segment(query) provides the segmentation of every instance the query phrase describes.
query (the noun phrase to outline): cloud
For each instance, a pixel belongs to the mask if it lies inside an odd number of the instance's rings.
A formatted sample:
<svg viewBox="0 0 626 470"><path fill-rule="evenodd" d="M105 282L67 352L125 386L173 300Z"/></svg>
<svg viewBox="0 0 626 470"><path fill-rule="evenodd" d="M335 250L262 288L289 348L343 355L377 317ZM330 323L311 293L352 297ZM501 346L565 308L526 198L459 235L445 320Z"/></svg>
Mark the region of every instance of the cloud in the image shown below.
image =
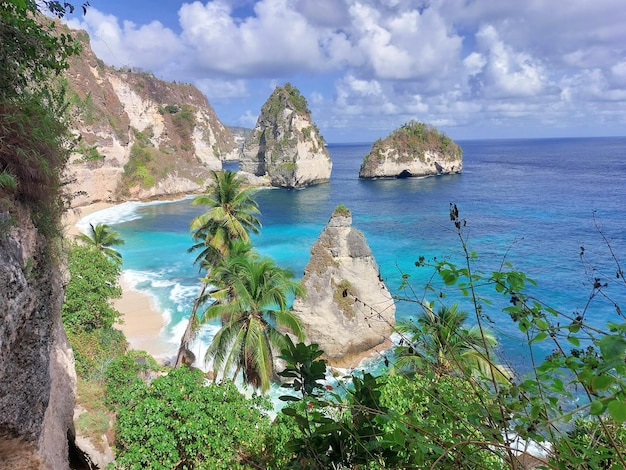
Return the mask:
<svg viewBox="0 0 626 470"><path fill-rule="evenodd" d="M358 2L354 2L350 9L352 20L352 38L358 50L362 54L375 77L385 79L408 79L431 80L435 76L440 77L444 76L454 69L461 49L462 38L455 34L450 34L449 29L438 11L429 8L421 11L416 8L399 8L388 11L373 5Z"/></svg>
<svg viewBox="0 0 626 470"><path fill-rule="evenodd" d="M114 16L105 14L95 9L90 9L88 13L80 20L73 19L68 22L68 26L86 30L90 33L91 46L95 54L108 64L119 67L124 66L138 67L146 70L165 69L176 60L183 50L183 45L175 33L156 20L143 25L138 25L129 21L120 21Z"/></svg>
<svg viewBox="0 0 626 470"><path fill-rule="evenodd" d="M476 35L478 47L482 51L481 61L475 58L469 61L480 62L483 70L481 74L484 80L485 94L497 97L528 97L542 94L547 85L543 67L540 62L527 53L515 50L500 39L498 32L493 26L489 25L482 28Z"/></svg>
<svg viewBox="0 0 626 470"><path fill-rule="evenodd" d="M178 11L179 28L170 29L171 22L151 16L161 10L145 8L146 22L130 22L91 8L85 17L71 23L89 30L95 54L111 65L145 68L162 78L196 83L220 113L232 121L254 123L259 108L275 86L290 80L307 98L320 127L345 129L353 125L358 132L388 130L412 118L441 124L453 130L482 129L482 133L498 132L498 128L516 129L523 122L544 132L543 125L562 125L570 119L577 127L594 122L593 116L601 114L604 122L624 123L626 112L626 11L621 0L575 1L562 8L550 0L513 1L471 0L431 0L419 3L411 0L207 0L183 3Z"/></svg>
<svg viewBox="0 0 626 470"><path fill-rule="evenodd" d="M312 24L302 13L293 8L293 3L286 0L262 0L254 5L254 15L239 19L234 17L230 5L219 0L204 3L196 2L183 5L179 12L180 23L183 30L182 37L190 47L194 65L206 71L230 75L255 77L264 76L269 78L302 71L324 71L344 61L350 48L343 33Z"/></svg>
<svg viewBox="0 0 626 470"><path fill-rule="evenodd" d="M248 96L249 93L246 85L246 81L242 79L236 80L206 79L196 80L195 84L207 97L211 101L222 101L234 98L242 98Z"/></svg>

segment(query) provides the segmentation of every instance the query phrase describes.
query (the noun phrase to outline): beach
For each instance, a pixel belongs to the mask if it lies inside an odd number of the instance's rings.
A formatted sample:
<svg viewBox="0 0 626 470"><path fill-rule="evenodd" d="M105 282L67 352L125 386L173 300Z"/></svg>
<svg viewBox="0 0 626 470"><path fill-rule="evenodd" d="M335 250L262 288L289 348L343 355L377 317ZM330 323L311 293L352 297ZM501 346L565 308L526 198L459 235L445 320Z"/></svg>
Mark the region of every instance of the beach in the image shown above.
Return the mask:
<svg viewBox="0 0 626 470"><path fill-rule="evenodd" d="M144 293L134 289L122 274L120 285L122 289L122 297L113 300L113 305L122 315L121 320L113 326L123 332L132 348L145 351L157 359L164 361L176 353L175 346L160 335L164 324L164 317L156 307L152 297ZM63 224L67 238L71 239L81 232L77 225L80 220L88 215L110 207L114 205L109 203L96 203L91 205L69 210L64 216Z"/></svg>

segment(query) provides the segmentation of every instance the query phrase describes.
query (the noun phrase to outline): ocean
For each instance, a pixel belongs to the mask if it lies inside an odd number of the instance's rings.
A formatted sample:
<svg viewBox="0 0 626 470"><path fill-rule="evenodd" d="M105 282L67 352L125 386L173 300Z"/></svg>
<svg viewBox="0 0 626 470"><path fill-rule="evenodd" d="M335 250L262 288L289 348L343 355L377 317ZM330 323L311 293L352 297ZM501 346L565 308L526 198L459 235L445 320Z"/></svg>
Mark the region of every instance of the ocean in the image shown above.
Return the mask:
<svg viewBox="0 0 626 470"><path fill-rule="evenodd" d="M444 299L424 289L433 276L433 269L414 266L417 258L448 260L462 266L464 262L462 244L449 216L450 203L456 204L466 224L462 234L468 248L479 256L472 268L486 274L499 269L505 260L539 284L529 291L534 297L565 313L586 312L584 319L599 326L616 315L612 302L597 296L587 307L593 279L599 277L609 283L603 292L626 310L626 285L615 277L616 268L611 252L626 266L626 137L553 139L460 141L464 158L463 173L426 178L358 180L358 169L371 144L328 144L334 167L330 182L301 190L261 189L255 194L261 210L262 232L252 237L255 247L300 278L310 255L309 251L336 206L342 203L352 211L353 226L363 232L379 266L381 274L392 294L403 295L398 289L406 273L417 298L449 303L460 301L462 309L472 312L471 304L459 294L448 290ZM126 203L82 218L78 226L101 222L110 224L126 240L122 247L124 279L136 289L153 296L167 323L161 333L175 354L195 296L200 288L198 267L193 264L195 255L187 252L192 243L189 233L190 220L202 212L202 207L190 207L190 198L172 202ZM483 309L500 341L499 351L504 361L522 373L530 367L528 352L522 345L517 328L501 310L509 301L490 292L484 293L493 303ZM206 327L193 350L201 358L218 325ZM396 318L408 318L416 312L416 303L398 301ZM538 353L549 354L550 344L538 345ZM365 368L381 368L379 360L365 363ZM584 246L586 263L579 256Z"/></svg>

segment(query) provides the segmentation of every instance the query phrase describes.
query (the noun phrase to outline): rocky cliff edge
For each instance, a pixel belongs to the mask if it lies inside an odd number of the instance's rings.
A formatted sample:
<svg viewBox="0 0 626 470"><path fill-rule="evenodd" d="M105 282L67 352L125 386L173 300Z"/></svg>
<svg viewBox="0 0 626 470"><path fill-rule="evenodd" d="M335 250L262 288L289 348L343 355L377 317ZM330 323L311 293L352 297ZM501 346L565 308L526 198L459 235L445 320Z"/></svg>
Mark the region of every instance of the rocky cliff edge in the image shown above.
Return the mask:
<svg viewBox="0 0 626 470"><path fill-rule="evenodd" d="M27 210L17 208L15 226L9 231L0 231L0 310L2 317L0 330L0 469L48 469L53 470L69 468L68 455L74 440L73 414L76 380L73 355L61 323L61 307L64 296L63 276L60 263L54 257L45 238L37 233L30 220Z"/></svg>
<svg viewBox="0 0 626 470"><path fill-rule="evenodd" d="M423 177L454 173L460 173L462 169L462 150L458 145L445 135L437 131L433 126L415 121L411 121L394 131L384 139L375 141L368 155L364 157L359 173L360 178Z"/></svg>
<svg viewBox="0 0 626 470"><path fill-rule="evenodd" d="M306 298L295 298L293 309L303 322L309 343L318 343L331 367L354 367L374 348L388 341L395 322L395 305L391 295L380 276L379 269L363 234L352 226L351 212L346 208L340 205L333 213L330 219L311 249L311 258L305 269L302 282L306 290Z"/></svg>
<svg viewBox="0 0 626 470"><path fill-rule="evenodd" d="M299 188L329 181L332 168L332 161L317 127L313 122L305 99L296 88L287 83L282 87L277 87L262 108L255 127L245 141L240 159L240 170L249 176L249 180L258 184L260 177L265 179L271 186L291 188Z"/></svg>
<svg viewBox="0 0 626 470"><path fill-rule="evenodd" d="M69 188L75 195L73 205L82 206L97 202L115 202L132 199L146 199L201 191L210 171L221 169L222 161L237 159L238 148L229 130L221 123L204 95L193 85L161 81L148 72L109 67L96 57L90 48L88 35L83 31L73 31L82 44L83 50L79 57L74 58L66 75L71 96L78 110L76 127L81 139L76 147L77 151L68 166L68 175L72 182Z"/></svg>

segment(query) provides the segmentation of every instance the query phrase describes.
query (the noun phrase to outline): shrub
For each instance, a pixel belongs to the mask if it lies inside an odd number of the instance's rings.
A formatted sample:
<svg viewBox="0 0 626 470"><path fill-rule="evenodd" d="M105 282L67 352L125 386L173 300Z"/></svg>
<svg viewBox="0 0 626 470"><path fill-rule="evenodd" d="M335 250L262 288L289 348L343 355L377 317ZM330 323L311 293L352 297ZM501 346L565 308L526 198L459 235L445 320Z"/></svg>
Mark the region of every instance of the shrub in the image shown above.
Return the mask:
<svg viewBox="0 0 626 470"><path fill-rule="evenodd" d="M127 402L118 410L116 468L122 469L131 468L157 469L166 468L203 468L209 469L265 468L262 463L265 437L270 427L270 419L263 413L269 403L258 399L247 399L238 391L233 383L204 385L203 372L182 367L170 371L167 375L153 380L151 386L143 385L134 389Z"/></svg>
<svg viewBox="0 0 626 470"><path fill-rule="evenodd" d="M64 325L67 330L78 332L83 331L87 332L102 328L111 328L116 320L120 317L120 313L110 305L110 299L121 297L121 289L118 283L120 268L119 264L107 258L103 253L93 246L80 245L74 244L70 250L68 262L70 277L66 290L66 296L62 311L62 317Z"/></svg>

